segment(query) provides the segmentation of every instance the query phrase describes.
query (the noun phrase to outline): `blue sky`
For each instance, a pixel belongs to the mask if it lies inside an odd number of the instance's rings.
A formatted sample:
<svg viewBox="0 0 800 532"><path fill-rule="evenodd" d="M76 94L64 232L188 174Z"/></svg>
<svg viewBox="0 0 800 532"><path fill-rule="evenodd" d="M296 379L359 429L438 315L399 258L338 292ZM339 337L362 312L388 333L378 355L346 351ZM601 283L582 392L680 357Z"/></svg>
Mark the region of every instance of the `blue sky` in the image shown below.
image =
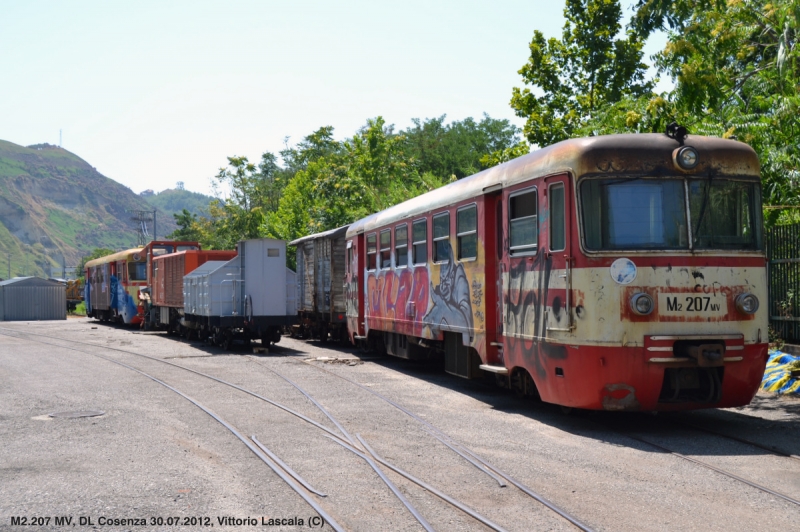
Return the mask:
<svg viewBox="0 0 800 532"><path fill-rule="evenodd" d="M230 155L244 155L256 162L264 151L279 152L287 136L291 145L323 125L332 125L339 140L351 135L369 119L380 115L400 129L411 126L411 119L447 115L449 121L486 114L522 125L509 106L512 87L522 85L517 71L527 60L527 46L536 28L547 36L560 37L563 22L563 2L496 0L492 2L407 0L402 2L350 1L344 2L282 1L142 1L135 2L3 0L0 4L0 138L17 144L59 143L59 130L63 130L63 147L85 159L102 173L136 191L169 189L182 180L188 190L209 193L211 180ZM646 56L665 45L661 34L647 43Z"/></svg>

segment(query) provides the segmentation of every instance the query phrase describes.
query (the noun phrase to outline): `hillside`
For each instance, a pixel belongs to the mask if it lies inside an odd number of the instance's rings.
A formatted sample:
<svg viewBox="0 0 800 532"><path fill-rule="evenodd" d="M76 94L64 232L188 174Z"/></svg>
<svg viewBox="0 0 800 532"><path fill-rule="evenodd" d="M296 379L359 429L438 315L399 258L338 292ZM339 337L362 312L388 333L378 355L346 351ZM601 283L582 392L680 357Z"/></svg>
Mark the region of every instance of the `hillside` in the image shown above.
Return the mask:
<svg viewBox="0 0 800 532"><path fill-rule="evenodd" d="M119 249L134 247L137 241L137 227L129 210L154 210L147 202L128 188L100 174L90 164L68 151L56 146L45 144L24 147L0 139L0 278L7 278L10 260L11 275L61 276L62 263L68 267L77 265L79 258L98 246ZM157 212L158 235L163 236L177 228L171 213Z"/></svg>
<svg viewBox="0 0 800 532"><path fill-rule="evenodd" d="M147 195L144 193L140 194L150 205L167 213L180 213L184 209L194 214L200 215L207 212L209 203L215 198L203 194L181 189L167 189L160 192Z"/></svg>

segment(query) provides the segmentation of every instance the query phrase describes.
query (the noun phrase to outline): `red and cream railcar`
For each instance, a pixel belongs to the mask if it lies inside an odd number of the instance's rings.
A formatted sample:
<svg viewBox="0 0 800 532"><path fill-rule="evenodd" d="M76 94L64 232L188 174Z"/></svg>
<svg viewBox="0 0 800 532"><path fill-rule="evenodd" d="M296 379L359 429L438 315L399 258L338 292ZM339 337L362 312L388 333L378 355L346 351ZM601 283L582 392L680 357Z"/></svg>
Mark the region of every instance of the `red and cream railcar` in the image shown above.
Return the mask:
<svg viewBox="0 0 800 532"><path fill-rule="evenodd" d="M666 410L746 405L757 391L766 362L768 342L767 313L758 303L767 299L761 218L759 163L752 148L734 140L679 135L617 135L568 140L508 162L355 222L347 231L346 295L348 327L353 341L377 345L393 355L411 358L425 355L431 348L443 350L447 372L471 378L486 370L519 393L539 396L545 401L569 407L614 410Z"/></svg>
<svg viewBox="0 0 800 532"><path fill-rule="evenodd" d="M143 248L133 248L89 261L84 265L85 285L84 292L87 316L103 321L110 321L128 324L141 324L145 310L139 298L139 291L147 285L146 258Z"/></svg>

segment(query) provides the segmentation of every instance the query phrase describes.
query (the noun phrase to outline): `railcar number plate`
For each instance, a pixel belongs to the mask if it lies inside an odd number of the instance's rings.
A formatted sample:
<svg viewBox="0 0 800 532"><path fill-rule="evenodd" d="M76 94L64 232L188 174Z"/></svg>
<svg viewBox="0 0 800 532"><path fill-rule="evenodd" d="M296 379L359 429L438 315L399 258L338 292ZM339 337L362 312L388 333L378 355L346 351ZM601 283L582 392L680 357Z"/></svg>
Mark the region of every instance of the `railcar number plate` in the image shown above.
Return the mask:
<svg viewBox="0 0 800 532"><path fill-rule="evenodd" d="M664 315L709 314L710 315L723 315L727 314L727 301L724 295L703 294L669 293L659 293L658 298L659 314Z"/></svg>

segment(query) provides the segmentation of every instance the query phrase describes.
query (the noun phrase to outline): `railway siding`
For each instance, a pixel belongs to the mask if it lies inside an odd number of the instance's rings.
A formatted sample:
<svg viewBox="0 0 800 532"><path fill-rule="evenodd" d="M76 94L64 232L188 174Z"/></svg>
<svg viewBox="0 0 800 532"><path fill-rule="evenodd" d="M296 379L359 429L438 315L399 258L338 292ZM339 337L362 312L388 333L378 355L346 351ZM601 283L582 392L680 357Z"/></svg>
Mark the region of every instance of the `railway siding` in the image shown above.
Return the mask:
<svg viewBox="0 0 800 532"><path fill-rule="evenodd" d="M558 408L518 401L501 389L447 376L434 367L392 358L359 359L354 351L286 338L261 356L185 343L162 334L148 334L70 318L66 323L22 323L4 326L0 334L0 403L0 441L4 450L0 527L10 527L11 516L58 516L127 518L158 516L229 518L212 530L244 530L238 520L269 518L310 518L315 511L236 438L196 406L140 374L94 356L99 354L151 374L207 406L249 438L250 434L326 496L317 500L345 530L422 530L418 523L364 461L327 439L321 429L255 397L187 371L183 367L214 376L285 405L337 433L336 425L282 376L299 385L352 435L360 435L380 457L463 503L506 530L576 530L574 526L510 485L503 488L425 430L425 425L367 391L383 395L596 530L791 528L800 512L793 505L594 423L611 419L645 439L747 476L754 476L777 491L797 496L800 462L737 442L670 425L662 417L598 413L587 416L563 416ZM750 408L671 414L673 418L752 438L773 432L780 447L800 455L800 403L760 395ZM487 530L477 521L390 470L383 471L435 530ZM46 414L72 410L103 410L106 414L95 418L53 419ZM783 471L784 475L770 486L769 471ZM181 524L157 529L196 530ZM141 353L180 367L133 355ZM300 530L287 523L282 530Z"/></svg>

